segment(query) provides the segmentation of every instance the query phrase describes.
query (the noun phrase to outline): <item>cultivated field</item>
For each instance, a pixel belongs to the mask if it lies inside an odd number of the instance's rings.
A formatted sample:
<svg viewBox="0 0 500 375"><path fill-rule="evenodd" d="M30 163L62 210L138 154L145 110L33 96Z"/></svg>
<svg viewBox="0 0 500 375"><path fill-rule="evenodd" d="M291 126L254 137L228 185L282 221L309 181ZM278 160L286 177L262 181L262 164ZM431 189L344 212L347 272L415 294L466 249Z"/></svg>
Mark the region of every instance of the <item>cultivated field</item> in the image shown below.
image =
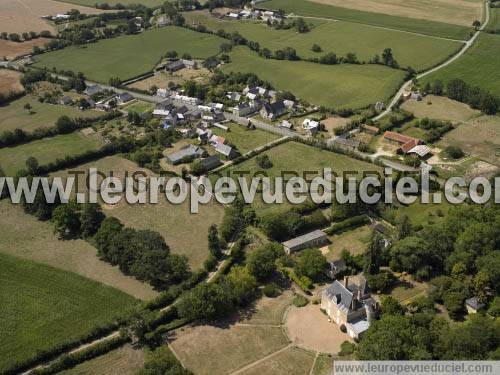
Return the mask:
<svg viewBox="0 0 500 375"><path fill-rule="evenodd" d="M495 95L500 96L500 85L497 84L500 80L500 37L497 35L482 33L471 48L459 59L448 66L426 77L422 82L432 82L438 79L442 80L445 84L453 79L462 79L470 85L479 87L490 92Z"/></svg>
<svg viewBox="0 0 500 375"><path fill-rule="evenodd" d="M34 46L42 46L47 43L48 39L42 38L38 38L23 42L13 42L8 40L0 39L0 57L5 57L10 60L16 57L28 54L32 52Z"/></svg>
<svg viewBox="0 0 500 375"><path fill-rule="evenodd" d="M6 95L12 92L20 92L24 91L24 89L20 82L21 73L15 71L0 69L0 94ZM2 129L2 125L0 125L0 130ZM0 112L2 109L0 106Z"/></svg>
<svg viewBox="0 0 500 375"><path fill-rule="evenodd" d="M113 375L117 374L124 375L136 375L143 366L144 364L144 352L140 349L133 349L130 345L126 345L96 358L85 362L69 370L64 371L59 374L64 375Z"/></svg>
<svg viewBox="0 0 500 375"><path fill-rule="evenodd" d="M124 276L118 268L98 259L96 249L87 242L82 240L61 241L53 233L53 226L48 222L42 222L30 215L24 213L20 205L12 205L5 200L0 202L0 252L23 258L74 273L120 290L136 298L146 300L157 295L148 284L142 283L131 277Z"/></svg>
<svg viewBox="0 0 500 375"><path fill-rule="evenodd" d="M341 7L323 4L305 0L272 0L258 5L273 10L283 9L288 13L292 13L296 15L313 17L334 19L359 23L368 24L395 29L448 38L463 40L469 37L470 26L463 26L442 22L437 22L427 19L416 19L361 10L351 9L345 8L346 2L343 3Z"/></svg>
<svg viewBox="0 0 500 375"><path fill-rule="evenodd" d="M141 4L150 7L156 7L161 5L166 1L162 0L105 0L104 2L110 5L123 4L123 5L136 4ZM57 0L62 2L92 7L97 3L102 3L95 0Z"/></svg>
<svg viewBox="0 0 500 375"><path fill-rule="evenodd" d="M344 108L362 108L379 101L383 101L393 95L404 78L404 71L392 69L379 65L357 65L343 64L331 66L299 61L295 62L266 59L261 58L256 54L244 48L235 48L231 54L231 63L224 65L222 69L226 71L249 73L257 73L260 78L271 83L276 89L291 91L298 97L311 103L337 109Z"/></svg>
<svg viewBox="0 0 500 375"><path fill-rule="evenodd" d="M107 323L133 305L136 301L131 297L123 293L72 273L6 255L0 255L0 294L2 303L0 309L1 313L0 330L2 337L0 344L0 372L19 361L28 359L40 351L82 336L90 332L93 327Z"/></svg>
<svg viewBox="0 0 500 375"><path fill-rule="evenodd" d="M151 30L135 35L125 36L104 40L82 47L72 47L38 56L36 66L40 67L55 68L61 70L72 70L76 72L82 72L90 79L107 83L110 77L117 77L122 80L126 80L147 72L153 69L167 51L176 51L181 55L188 52L193 58L205 58L216 54L224 40L212 35L198 33L181 27L166 27Z"/></svg>
<svg viewBox="0 0 500 375"><path fill-rule="evenodd" d="M417 70L424 70L444 60L455 52L461 47L462 43L425 36L417 35L354 23L344 22L336 22L329 20L306 20L314 24L313 30L306 33L298 33L294 30L278 30L268 27L264 22L244 22L226 21L210 16L207 12L197 11L195 12L186 12L185 17L188 23L202 24L214 31L223 29L229 32L237 31L247 39L259 42L261 47L266 47L273 51L287 46L295 48L299 56L303 58L317 58L326 53L335 52L339 57L351 52L356 53L360 61L368 61L376 55L381 55L383 50L388 47L392 48L395 58L402 67L410 66ZM313 44L319 45L323 51L319 53L311 51ZM424 49L426 53L420 53Z"/></svg>
<svg viewBox="0 0 500 375"><path fill-rule="evenodd" d="M93 8L84 7L73 4L69 4L51 0L2 0L0 3L0 27L2 32L15 33L19 33L32 31L39 32L44 30L48 30L54 33L56 31L53 26L41 18L43 16L64 13L72 9L76 9L85 14L97 14L104 11Z"/></svg>
<svg viewBox="0 0 500 375"><path fill-rule="evenodd" d="M243 154L279 138L276 134L257 129L250 130L243 126L232 123L224 125L229 126L229 131L225 131L221 129L215 128L212 129L214 134L224 137L229 144L235 145L239 152Z"/></svg>
<svg viewBox="0 0 500 375"><path fill-rule="evenodd" d="M131 205L123 201L113 206L103 205L105 214L116 217L126 225L138 229L147 229L159 232L164 238L173 253L184 255L188 257L190 265L194 269L200 268L208 255L208 244L207 237L208 229L211 224L217 224L221 222L223 214L223 207L217 204L200 205L200 214L191 214L189 210L189 199L178 205L174 205L159 197L159 204L139 204ZM116 177L123 178L126 171L130 175L136 171L141 170L152 176L151 171L139 168L135 163L118 156L112 156L71 169L88 172L89 167L94 167L108 176L112 171ZM68 172L63 171L53 174L53 176L66 176ZM81 192L85 191L85 181L81 180L80 184Z"/></svg>
<svg viewBox="0 0 500 375"><path fill-rule="evenodd" d="M58 118L62 116L68 116L72 118L85 117L96 117L102 114L102 112L94 111L90 110L82 111L75 107L49 104L39 102L37 97L30 95L26 95L19 99L11 102L8 104L0 107L0 133L4 131L11 131L19 128L27 132L31 132L38 128L54 126ZM26 104L30 104L32 108L30 114L24 107ZM0 80L2 76L1 75L4 71L0 70Z"/></svg>
<svg viewBox="0 0 500 375"><path fill-rule="evenodd" d="M480 116L462 124L445 135L443 139L438 145L445 148L448 145L458 146L467 153L477 155L483 159L500 167L500 116Z"/></svg>
<svg viewBox="0 0 500 375"><path fill-rule="evenodd" d="M470 26L474 20L481 20L482 14L482 1L478 0L413 0L409 1L399 0L352 0L347 2L340 0L310 0L316 3L336 6L358 10L391 15L449 23L466 26Z"/></svg>
<svg viewBox="0 0 500 375"><path fill-rule="evenodd" d="M466 104L455 101L445 97L440 96L428 95L421 101L411 100L404 102L401 108L412 113L419 118L428 118L440 120L448 120L457 123L466 121L480 114L480 112L471 108Z"/></svg>
<svg viewBox="0 0 500 375"><path fill-rule="evenodd" d="M15 147L0 148L0 166L8 176L14 176L18 170L25 168L25 162L30 157L35 157L41 166L55 161L59 158L80 154L86 151L95 150L100 146L100 141L96 135L92 135L86 136L79 132L68 134L60 135L35 141Z"/></svg>

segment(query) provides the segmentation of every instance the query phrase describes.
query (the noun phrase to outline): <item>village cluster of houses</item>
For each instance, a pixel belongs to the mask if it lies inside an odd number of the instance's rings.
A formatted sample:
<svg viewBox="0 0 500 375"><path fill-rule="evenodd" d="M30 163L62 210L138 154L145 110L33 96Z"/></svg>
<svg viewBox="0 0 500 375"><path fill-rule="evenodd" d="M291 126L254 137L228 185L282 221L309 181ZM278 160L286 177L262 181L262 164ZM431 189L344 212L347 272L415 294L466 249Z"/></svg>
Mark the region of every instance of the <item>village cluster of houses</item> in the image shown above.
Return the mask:
<svg viewBox="0 0 500 375"><path fill-rule="evenodd" d="M82 93L89 97L86 100L89 106L89 108L93 108L103 110L107 110L113 107L113 103L118 106L122 106L127 104L134 100L134 96L127 92L115 93L97 102L94 102L91 97L97 94L103 93L107 90L101 86L96 84L88 86ZM72 104L71 98L66 96L61 99L62 100L61 104L68 105Z"/></svg>

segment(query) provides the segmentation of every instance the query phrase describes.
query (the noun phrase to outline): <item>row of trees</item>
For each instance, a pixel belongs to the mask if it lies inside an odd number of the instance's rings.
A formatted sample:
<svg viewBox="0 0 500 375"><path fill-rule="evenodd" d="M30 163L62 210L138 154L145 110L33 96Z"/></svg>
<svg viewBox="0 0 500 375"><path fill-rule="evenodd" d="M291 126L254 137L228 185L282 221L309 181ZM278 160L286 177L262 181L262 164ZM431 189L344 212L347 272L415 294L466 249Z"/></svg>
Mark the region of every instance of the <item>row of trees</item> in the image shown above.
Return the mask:
<svg viewBox="0 0 500 375"><path fill-rule="evenodd" d="M52 36L50 32L51 31L42 31L39 33L32 31L28 31L30 32L23 32L21 35L17 33L13 33L1 32L0 35L0 39L13 41L14 42L28 41L30 40L40 38L38 37L51 38Z"/></svg>

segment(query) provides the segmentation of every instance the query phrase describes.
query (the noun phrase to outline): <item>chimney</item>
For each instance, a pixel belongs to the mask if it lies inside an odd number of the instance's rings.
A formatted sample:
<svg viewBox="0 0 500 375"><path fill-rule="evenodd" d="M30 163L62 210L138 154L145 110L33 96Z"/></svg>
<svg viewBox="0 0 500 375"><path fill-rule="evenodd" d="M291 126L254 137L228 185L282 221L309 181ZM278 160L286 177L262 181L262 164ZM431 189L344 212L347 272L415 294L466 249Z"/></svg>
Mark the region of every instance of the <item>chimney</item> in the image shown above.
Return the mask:
<svg viewBox="0 0 500 375"><path fill-rule="evenodd" d="M344 284L345 288L348 288L348 284L349 278L350 277L346 276L344 278Z"/></svg>
<svg viewBox="0 0 500 375"><path fill-rule="evenodd" d="M358 301L361 301L362 295L361 289L358 289L357 293L357 297Z"/></svg>

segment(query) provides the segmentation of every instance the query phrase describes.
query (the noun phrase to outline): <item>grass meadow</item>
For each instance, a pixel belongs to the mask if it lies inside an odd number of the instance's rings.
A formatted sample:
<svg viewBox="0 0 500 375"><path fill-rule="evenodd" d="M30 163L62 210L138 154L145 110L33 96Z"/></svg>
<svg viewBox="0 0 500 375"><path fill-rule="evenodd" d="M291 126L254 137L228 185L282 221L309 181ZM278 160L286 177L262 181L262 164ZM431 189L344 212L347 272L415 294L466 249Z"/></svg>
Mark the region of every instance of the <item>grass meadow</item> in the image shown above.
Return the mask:
<svg viewBox="0 0 500 375"><path fill-rule="evenodd" d="M464 40L468 38L471 27L462 26L453 24L391 15L344 8L305 0L271 0L264 3L259 4L260 7L277 10L282 9L289 13L293 13L296 15L334 19L378 26L401 30L418 33L460 40Z"/></svg>
<svg viewBox="0 0 500 375"><path fill-rule="evenodd" d="M102 205L106 215L116 217L127 226L139 229L147 229L159 232L164 238L173 253L187 256L191 267L195 269L201 268L209 253L207 237L209 225L221 223L223 215L223 207L215 203L200 206L200 213L191 215L189 208L190 204L189 199L181 204L175 205L170 203L163 197L159 197L159 204L128 204L124 199L116 205ZM89 167L94 167L108 176L112 173L117 177L123 179L126 173L130 175L139 170L149 175L154 175L151 171L140 168L133 162L118 156L111 156L70 169L75 170L88 172ZM85 180L79 179L79 187L81 192L85 191ZM67 171L60 171L51 176L67 177Z"/></svg>
<svg viewBox="0 0 500 375"><path fill-rule="evenodd" d="M494 31L500 29L500 8L490 8L490 19L489 23L486 28L488 30Z"/></svg>
<svg viewBox="0 0 500 375"><path fill-rule="evenodd" d="M393 95L402 82L405 75L403 71L389 68L379 65L352 65L348 64L326 65L300 61L284 61L261 58L256 54L245 48L235 48L231 53L231 63L224 65L222 69L226 72L230 71L246 73L255 73L262 79L269 82L278 90L286 90L292 92L298 97L311 103L337 109L366 107L378 101L384 101Z"/></svg>
<svg viewBox="0 0 500 375"><path fill-rule="evenodd" d="M500 80L500 36L482 32L474 44L462 57L446 67L424 78L421 83L432 82L438 79L443 81L445 85L450 81L454 79L461 79L472 86L476 86L488 91L497 96L500 96L500 86L498 83Z"/></svg>
<svg viewBox="0 0 500 375"><path fill-rule="evenodd" d="M184 28L168 27L150 30L136 35L126 36L103 40L83 47L71 47L38 56L36 66L50 69L54 67L59 70L72 70L76 72L83 72L87 78L101 82L107 83L110 77L118 77L123 81L150 71L159 62L161 57L168 51L176 50L180 56L187 52L194 58L205 58L217 54L220 46L225 40L212 35L199 33Z"/></svg>
<svg viewBox="0 0 500 375"><path fill-rule="evenodd" d="M324 168L330 168L339 175L347 171L357 174L367 171L380 172L381 168L370 163L351 158L347 156L316 148L315 147L292 141L274 147L262 154L268 155L273 165L271 168L263 170L258 164L255 157L221 171L219 175L226 176L230 176L234 178L241 176L241 172L250 172L249 179L255 174L262 176L264 172L266 176L273 177L283 176L284 181L294 176L295 173L301 175L307 171L307 175L304 175L307 180L311 179L316 175L322 174ZM270 212L280 212L290 208L291 204L284 199L282 204L266 205L258 195L253 203L258 215ZM216 176L212 175L214 180Z"/></svg>
<svg viewBox="0 0 500 375"><path fill-rule="evenodd" d="M258 129L254 129L250 130L243 126L233 123L231 123L227 132L221 129L214 127L212 130L214 134L224 137L228 143L234 145L242 155L243 154L279 138L278 135Z"/></svg>
<svg viewBox="0 0 500 375"><path fill-rule="evenodd" d="M2 318L0 322L0 373L19 361L25 360L33 356L40 350L48 350L54 346L80 337L89 333L94 327L108 323L135 304L136 300L124 293L77 275L33 262L2 254L0 258L0 311Z"/></svg>
<svg viewBox="0 0 500 375"><path fill-rule="evenodd" d="M31 142L14 147L5 147L0 149L0 166L4 171L7 176L13 176L21 169L25 168L26 160L30 157L35 157L41 166L55 161L59 158L80 154L84 152L99 149L100 143L97 135L86 136L79 132L75 133L60 135Z"/></svg>
<svg viewBox="0 0 500 375"><path fill-rule="evenodd" d="M68 116L73 118L80 117L96 117L103 113L95 111L82 111L75 107L56 105L45 103L40 103L37 97L31 95L27 95L0 107L0 133L4 131L11 131L19 128L25 131L30 132L38 128L54 126L55 123L60 116ZM29 103L32 107L31 114L23 107Z"/></svg>
<svg viewBox="0 0 500 375"><path fill-rule="evenodd" d="M306 33L298 33L293 30L278 30L268 27L266 23L246 21L240 22L221 20L201 11L187 12L184 15L188 23L202 24L214 31L223 29L228 32L237 31L248 40L257 41L260 45L274 51L287 46L295 48L299 56L303 58L317 58L326 53L333 52L342 57L353 51L361 61L368 61L376 55L381 55L383 50L388 47L392 48L395 58L402 67L410 66L419 71L427 69L439 63L455 52L461 47L463 43L418 35L348 22L336 22L329 20L306 20L314 25L313 29ZM319 53L311 51L313 44L318 44L324 51ZM427 53L422 53L423 49Z"/></svg>
<svg viewBox="0 0 500 375"><path fill-rule="evenodd" d="M30 260L83 276L122 291L138 299L145 300L151 299L157 295L150 285L141 282L132 277L125 276L119 269L99 259L96 248L87 242L79 239L66 241L60 241L53 232L53 225L49 222L39 221L31 215L25 214L20 205L15 205L3 200L0 204L0 253L6 254Z"/></svg>
<svg viewBox="0 0 500 375"><path fill-rule="evenodd" d="M315 359L316 353L295 347L290 347L274 356L271 357L243 372L244 375L259 375L263 374L284 375L298 375L309 374Z"/></svg>

